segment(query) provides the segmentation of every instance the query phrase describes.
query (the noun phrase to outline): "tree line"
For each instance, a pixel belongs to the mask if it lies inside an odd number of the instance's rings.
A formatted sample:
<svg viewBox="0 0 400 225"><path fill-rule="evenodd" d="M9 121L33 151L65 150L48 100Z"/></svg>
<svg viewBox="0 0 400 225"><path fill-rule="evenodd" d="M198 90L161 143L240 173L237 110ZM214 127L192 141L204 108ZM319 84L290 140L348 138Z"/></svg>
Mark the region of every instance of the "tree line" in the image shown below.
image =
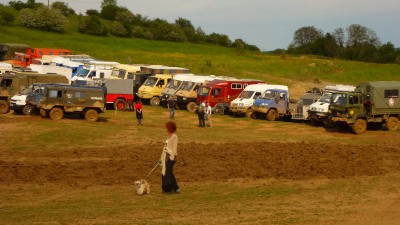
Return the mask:
<svg viewBox="0 0 400 225"><path fill-rule="evenodd" d="M78 14L64 2L55 1L48 7L42 3L38 3L34 0L27 0L27 2L17 1L10 1L7 7L0 7L0 25L11 25L15 20L24 26L51 32L63 32L70 16L77 15L79 20L77 31L85 34L101 36L111 35L126 38L141 38L151 40L198 43L206 43L235 48L239 50L261 51L258 47L247 43L241 39L231 40L227 35L216 33L207 34L199 27L195 28L189 20L182 18L178 18L172 23L160 18L150 19L140 14L135 14L126 8L117 5L117 0L103 0L101 4L101 10L90 9L86 11L85 15ZM276 49L271 53L288 54L308 54L326 57L377 63L395 63L400 64L400 49L396 49L394 45L389 42L382 44L374 31L358 24L354 24L345 29L339 27L332 32L324 34L322 30L312 26L301 27L294 32L292 41L286 49ZM16 19L8 8L20 11ZM104 23L105 19L112 23Z"/></svg>
<svg viewBox="0 0 400 225"><path fill-rule="evenodd" d="M247 43L241 39L237 39L233 41L226 35L217 33L206 34L200 27L195 28L189 20L182 18L178 18L172 23L160 18L150 19L140 14L135 14L125 7L118 6L116 0L103 0L101 4L101 10L90 9L86 11L85 15L79 14L78 16L73 9L69 7L67 2L55 1L48 7L42 3L38 3L34 0L27 0L27 2L17 1L10 1L7 6L19 11L17 19L13 15L5 10L0 10L0 25L12 24L14 20L26 27L34 28L46 31L59 32L64 32L68 17L72 15L77 15L79 19L77 30L81 33L100 36L106 36L111 35L126 38L141 38L151 40L156 40L178 42L207 43L236 48L241 50L260 51L258 47ZM110 23L103 23L104 19L110 21L111 25L105 25Z"/></svg>

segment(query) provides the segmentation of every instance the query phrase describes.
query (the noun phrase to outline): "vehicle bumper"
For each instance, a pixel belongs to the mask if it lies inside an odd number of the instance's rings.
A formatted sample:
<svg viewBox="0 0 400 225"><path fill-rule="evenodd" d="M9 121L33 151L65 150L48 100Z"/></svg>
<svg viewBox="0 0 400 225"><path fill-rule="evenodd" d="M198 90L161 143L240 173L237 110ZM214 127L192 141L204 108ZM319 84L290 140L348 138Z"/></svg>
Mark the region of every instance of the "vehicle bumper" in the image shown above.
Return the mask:
<svg viewBox="0 0 400 225"><path fill-rule="evenodd" d="M267 113L270 108L269 107L257 106L251 106L251 109L255 112L263 113Z"/></svg>
<svg viewBox="0 0 400 225"><path fill-rule="evenodd" d="M229 111L233 113L242 114L246 113L247 111L250 107L239 107L233 106L235 107L229 107Z"/></svg>
<svg viewBox="0 0 400 225"><path fill-rule="evenodd" d="M15 111L19 111L23 109L25 105L18 105L14 103L10 103L9 107L10 109Z"/></svg>

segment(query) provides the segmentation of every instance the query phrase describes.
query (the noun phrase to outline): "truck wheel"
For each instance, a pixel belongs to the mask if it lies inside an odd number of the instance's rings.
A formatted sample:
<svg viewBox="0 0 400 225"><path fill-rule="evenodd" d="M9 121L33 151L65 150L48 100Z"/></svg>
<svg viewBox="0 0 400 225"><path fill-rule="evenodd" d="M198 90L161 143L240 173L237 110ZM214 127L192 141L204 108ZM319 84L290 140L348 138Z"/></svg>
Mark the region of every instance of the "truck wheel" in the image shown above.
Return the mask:
<svg viewBox="0 0 400 225"><path fill-rule="evenodd" d="M274 121L276 119L277 115L277 111L273 109L269 110L266 116L266 119L270 121Z"/></svg>
<svg viewBox="0 0 400 225"><path fill-rule="evenodd" d="M367 127L367 123L366 120L362 119L357 119L354 124L353 123L352 129L355 134L360 134L366 131Z"/></svg>
<svg viewBox="0 0 400 225"><path fill-rule="evenodd" d="M311 120L311 125L315 126L319 126L320 125L319 121L311 117L310 122Z"/></svg>
<svg viewBox="0 0 400 225"><path fill-rule="evenodd" d="M99 116L97 111L93 109L90 109L86 111L85 114L85 119L91 122L96 122L98 120Z"/></svg>
<svg viewBox="0 0 400 225"><path fill-rule="evenodd" d="M40 115L45 118L46 116L47 118L47 114L46 110L42 109L40 109Z"/></svg>
<svg viewBox="0 0 400 225"><path fill-rule="evenodd" d="M150 101L150 105L153 106L159 106L160 104L160 99L157 97L153 97Z"/></svg>
<svg viewBox="0 0 400 225"><path fill-rule="evenodd" d="M22 111L24 115L31 115L33 110L33 106L31 105L26 105L24 106Z"/></svg>
<svg viewBox="0 0 400 225"><path fill-rule="evenodd" d="M7 102L4 100L0 100L0 114L4 114L8 112L9 108Z"/></svg>
<svg viewBox="0 0 400 225"><path fill-rule="evenodd" d="M224 115L224 108L220 105L218 106L216 106L214 110L215 114Z"/></svg>
<svg viewBox="0 0 400 225"><path fill-rule="evenodd" d="M254 119L258 119L258 113L253 111L250 116L250 118Z"/></svg>
<svg viewBox="0 0 400 225"><path fill-rule="evenodd" d="M63 118L64 114L62 109L56 107L52 109L51 110L49 114L50 118L53 120L59 120Z"/></svg>
<svg viewBox="0 0 400 225"><path fill-rule="evenodd" d="M126 105L126 102L122 99L117 99L117 100L114 104L114 108L117 110L121 111L125 109Z"/></svg>
<svg viewBox="0 0 400 225"><path fill-rule="evenodd" d="M245 117L252 118L252 115L254 111L252 109L248 109L245 114L247 116Z"/></svg>
<svg viewBox="0 0 400 225"><path fill-rule="evenodd" d="M186 107L188 112L194 113L196 110L196 103L195 102L192 102L188 103Z"/></svg>
<svg viewBox="0 0 400 225"><path fill-rule="evenodd" d="M388 131L395 131L399 129L399 119L396 117L389 117L387 121L386 122L386 127Z"/></svg>

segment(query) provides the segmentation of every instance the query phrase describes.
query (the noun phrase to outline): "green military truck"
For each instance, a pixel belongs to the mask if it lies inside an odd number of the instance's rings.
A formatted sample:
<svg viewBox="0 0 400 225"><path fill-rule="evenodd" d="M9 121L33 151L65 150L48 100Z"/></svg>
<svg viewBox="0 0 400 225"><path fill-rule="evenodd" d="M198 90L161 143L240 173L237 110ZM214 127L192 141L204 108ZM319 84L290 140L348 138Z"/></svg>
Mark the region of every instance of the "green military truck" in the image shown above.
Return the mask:
<svg viewBox="0 0 400 225"><path fill-rule="evenodd" d="M378 82L364 82L357 85L354 92L341 92L333 93L331 97L331 103L329 107L330 120L339 127L350 126L355 134L359 134L364 132L368 129L381 129L384 124L388 131L395 131L399 129L400 111L400 99L399 95L400 89L400 81L380 81Z"/></svg>
<svg viewBox="0 0 400 225"><path fill-rule="evenodd" d="M41 74L30 72L9 72L0 74L0 114L7 113L9 111L10 101L11 97L21 92L28 87L34 83L68 83L68 79L65 76L57 74Z"/></svg>
<svg viewBox="0 0 400 225"><path fill-rule="evenodd" d="M53 120L59 120L63 118L65 114L80 114L82 118L84 118L89 121L94 122L98 121L99 114L105 112L105 93L101 87L93 86L69 86L62 85L58 86L46 86L43 91L43 95L40 100L37 106L40 110L40 114L44 117L49 117Z"/></svg>

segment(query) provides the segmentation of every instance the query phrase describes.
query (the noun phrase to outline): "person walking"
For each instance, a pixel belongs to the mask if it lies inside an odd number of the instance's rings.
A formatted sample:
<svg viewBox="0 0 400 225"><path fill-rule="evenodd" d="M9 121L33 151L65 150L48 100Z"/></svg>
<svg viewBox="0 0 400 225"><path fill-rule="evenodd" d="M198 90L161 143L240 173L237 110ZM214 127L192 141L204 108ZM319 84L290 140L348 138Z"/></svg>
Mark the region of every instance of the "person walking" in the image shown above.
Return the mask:
<svg viewBox="0 0 400 225"><path fill-rule="evenodd" d="M142 121L143 117L142 106L141 102L138 100L137 102L136 100L135 108L136 116L138 123L137 125L143 126Z"/></svg>
<svg viewBox="0 0 400 225"><path fill-rule="evenodd" d="M211 119L212 109L209 102L207 102L205 113L206 115L207 126L211 127L212 123L211 124Z"/></svg>
<svg viewBox="0 0 400 225"><path fill-rule="evenodd" d="M178 141L178 137L176 134L177 127L175 121L170 121L166 123L167 134L168 134L160 159L160 163L162 168L162 187L163 193L167 194L176 193L180 193L180 190L176 180L176 178L173 172L173 168L176 162L178 153L177 154Z"/></svg>
<svg viewBox="0 0 400 225"><path fill-rule="evenodd" d="M202 103L200 103L197 110L198 111L199 127L205 127L205 106L204 102Z"/></svg>
<svg viewBox="0 0 400 225"><path fill-rule="evenodd" d="M170 119L174 119L175 114L175 110L176 104L175 99L173 95L171 95L167 103L168 108L170 112L170 116L169 117Z"/></svg>

